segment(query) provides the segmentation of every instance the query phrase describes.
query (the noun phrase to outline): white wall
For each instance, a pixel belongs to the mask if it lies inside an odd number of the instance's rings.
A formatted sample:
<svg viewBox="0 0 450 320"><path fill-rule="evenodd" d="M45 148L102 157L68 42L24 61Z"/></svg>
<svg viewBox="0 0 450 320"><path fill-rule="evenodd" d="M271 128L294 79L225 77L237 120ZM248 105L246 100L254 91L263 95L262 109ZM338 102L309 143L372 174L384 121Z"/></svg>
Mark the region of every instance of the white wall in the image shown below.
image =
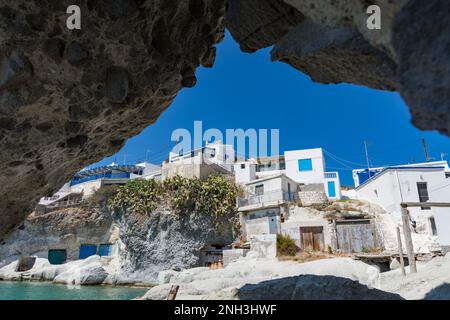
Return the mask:
<svg viewBox="0 0 450 320"><path fill-rule="evenodd" d="M394 221L401 224L401 213L400 202L419 202L419 197L417 187L417 182L427 182L429 197L429 202L450 202L450 178L445 178L445 173L443 169L412 169L390 170L378 176L356 190L359 199L365 200L382 206L385 210L393 215ZM420 233L430 233L429 217L435 218L438 235L441 245L450 245L450 208L431 208L431 210L422 210L420 207L408 209L412 218L418 223L417 231ZM397 179L397 172L400 183L400 189Z"/></svg>
<svg viewBox="0 0 450 320"><path fill-rule="evenodd" d="M247 240L252 236L256 235L269 234L277 234L280 229L280 212L279 208L269 208L265 209L251 212L244 214L245 228L245 232Z"/></svg>
<svg viewBox="0 0 450 320"><path fill-rule="evenodd" d="M235 180L236 184L244 184L256 179L256 164L250 161L247 161L243 162L239 162L234 164L234 168ZM244 168L241 167L243 164Z"/></svg>
<svg viewBox="0 0 450 320"><path fill-rule="evenodd" d="M102 184L102 182L99 178L98 180L89 181L71 186L71 192L79 193L83 192L83 198L86 198L90 196L96 191L101 188Z"/></svg>
<svg viewBox="0 0 450 320"><path fill-rule="evenodd" d="M285 155L286 168L286 175L290 178L294 180L298 183L323 183L324 179L324 162L323 153L321 148L314 149L310 149L291 151L286 151L284 155ZM301 159L312 159L312 171L299 171L299 165L297 161Z"/></svg>

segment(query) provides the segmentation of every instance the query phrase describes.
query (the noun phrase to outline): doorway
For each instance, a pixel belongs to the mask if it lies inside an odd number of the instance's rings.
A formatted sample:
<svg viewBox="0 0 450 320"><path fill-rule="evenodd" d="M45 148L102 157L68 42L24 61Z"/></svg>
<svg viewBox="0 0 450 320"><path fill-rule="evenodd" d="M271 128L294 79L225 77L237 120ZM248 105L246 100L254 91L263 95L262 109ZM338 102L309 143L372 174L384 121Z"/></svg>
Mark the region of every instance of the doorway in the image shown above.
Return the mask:
<svg viewBox="0 0 450 320"><path fill-rule="evenodd" d="M323 227L300 227L301 243L301 249L305 251L323 251L324 245Z"/></svg>

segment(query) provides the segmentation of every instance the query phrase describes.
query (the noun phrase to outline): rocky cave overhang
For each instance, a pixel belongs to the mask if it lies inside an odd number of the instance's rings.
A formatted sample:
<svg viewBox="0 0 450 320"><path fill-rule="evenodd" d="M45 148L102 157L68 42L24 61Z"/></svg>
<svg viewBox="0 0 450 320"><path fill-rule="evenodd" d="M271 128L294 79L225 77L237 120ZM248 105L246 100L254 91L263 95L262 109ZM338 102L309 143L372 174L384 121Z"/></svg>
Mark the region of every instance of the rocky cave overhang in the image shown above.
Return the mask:
<svg viewBox="0 0 450 320"><path fill-rule="evenodd" d="M398 91L410 108L413 123L422 130L435 130L450 135L450 5L447 0L334 0L188 0L180 1L156 0L0 0L0 182L2 194L0 200L0 239L22 223L39 197L54 192L78 170L118 151L126 140L156 121L158 117L171 103L181 88L194 86L196 82L195 71L199 66L212 67L215 59L215 45L223 39L225 25L244 52L253 52L264 47L272 47L271 58L288 64L321 83L352 83L376 89ZM82 27L80 31L66 29L67 7L75 4L82 9ZM372 4L379 5L382 13L382 30L368 30L366 7Z"/></svg>

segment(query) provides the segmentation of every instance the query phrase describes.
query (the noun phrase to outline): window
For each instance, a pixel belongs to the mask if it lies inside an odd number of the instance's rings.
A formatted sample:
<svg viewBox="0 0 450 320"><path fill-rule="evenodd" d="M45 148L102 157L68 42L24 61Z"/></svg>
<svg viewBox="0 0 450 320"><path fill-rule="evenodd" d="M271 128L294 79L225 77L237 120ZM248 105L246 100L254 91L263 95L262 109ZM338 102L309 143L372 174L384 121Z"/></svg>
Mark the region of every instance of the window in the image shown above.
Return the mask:
<svg viewBox="0 0 450 320"><path fill-rule="evenodd" d="M264 194L264 185L263 184L255 186L255 195L259 196Z"/></svg>
<svg viewBox="0 0 450 320"><path fill-rule="evenodd" d="M298 161L299 171L312 171L312 159L301 159L299 160Z"/></svg>
<svg viewBox="0 0 450 320"><path fill-rule="evenodd" d="M417 186L419 198L419 202L427 202L429 199L427 184L426 182L417 182ZM421 207L422 210L429 210L432 208L428 207Z"/></svg>
<svg viewBox="0 0 450 320"><path fill-rule="evenodd" d="M241 169L245 169L246 164L245 166L245 164L242 164L240 165Z"/></svg>
<svg viewBox="0 0 450 320"><path fill-rule="evenodd" d="M446 172L445 175L446 178L450 178L450 172Z"/></svg>
<svg viewBox="0 0 450 320"><path fill-rule="evenodd" d="M435 221L434 217L431 217L429 218L431 230L433 236L436 236L437 234L437 230Z"/></svg>

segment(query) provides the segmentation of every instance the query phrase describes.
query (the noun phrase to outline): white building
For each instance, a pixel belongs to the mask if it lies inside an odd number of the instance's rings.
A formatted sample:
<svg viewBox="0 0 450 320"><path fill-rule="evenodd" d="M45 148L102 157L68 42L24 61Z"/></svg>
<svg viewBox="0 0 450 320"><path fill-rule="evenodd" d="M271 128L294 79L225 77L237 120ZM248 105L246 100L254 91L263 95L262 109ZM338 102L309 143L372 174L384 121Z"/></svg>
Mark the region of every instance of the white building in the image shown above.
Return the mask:
<svg viewBox="0 0 450 320"><path fill-rule="evenodd" d="M136 164L136 166L142 168L142 171L137 174L132 173L130 174L130 178L131 180L136 179L143 179L148 180L152 179L160 181L161 179L162 174L162 170L161 166L157 165L147 162L144 162Z"/></svg>
<svg viewBox="0 0 450 320"><path fill-rule="evenodd" d="M236 183L243 184L261 178L283 173L298 184L316 184L323 185L323 188L328 198L333 200L341 198L341 186L338 172L326 172L325 162L322 148L310 149L290 151L286 151L283 156L273 157L261 159L252 159L235 163L234 168Z"/></svg>
<svg viewBox="0 0 450 320"><path fill-rule="evenodd" d="M248 182L244 186L245 196L238 198L238 208L240 215L242 230L244 238L249 239L251 236L269 234L276 234L281 232L281 223L285 214L286 205L290 202L298 199L297 183L282 173Z"/></svg>
<svg viewBox="0 0 450 320"><path fill-rule="evenodd" d="M151 179L159 179L161 175L161 167L147 162L134 165L119 165L113 162L110 165L84 169L75 174L71 181L66 183L60 190L53 195L41 198L36 207L36 213L42 213L59 208L78 204L84 199L88 198L94 194L97 190L109 185L123 185L134 179L140 178Z"/></svg>
<svg viewBox="0 0 450 320"><path fill-rule="evenodd" d="M450 248L450 208L427 207L425 202L435 202L450 203L450 171L447 162L422 163L418 164L381 168L377 168L371 172L370 176L367 180L367 170L365 171L366 175L360 174L365 170L353 170L356 189L357 198L377 204L384 208L387 212L391 214L396 223L401 224L401 209L400 204L403 202L424 202L424 207L408 208L411 221L416 223L415 232L433 237L437 236L441 247L446 248Z"/></svg>
<svg viewBox="0 0 450 320"><path fill-rule="evenodd" d="M225 145L220 142L217 142L208 144L204 147L187 152L178 154L174 152L170 152L169 157L162 165L162 180L163 180L177 176L181 176L187 178L193 178L206 179L209 175L217 173L227 175L232 173L234 161L234 148L230 145Z"/></svg>
<svg viewBox="0 0 450 320"><path fill-rule="evenodd" d="M204 147L200 148L184 153L178 154L180 153L170 152L168 162L171 163L177 163L182 162L186 164L193 164L191 163L199 164L204 162L217 164L225 168L231 172L235 161L235 153L232 145L228 145L224 144L220 141L208 144Z"/></svg>

